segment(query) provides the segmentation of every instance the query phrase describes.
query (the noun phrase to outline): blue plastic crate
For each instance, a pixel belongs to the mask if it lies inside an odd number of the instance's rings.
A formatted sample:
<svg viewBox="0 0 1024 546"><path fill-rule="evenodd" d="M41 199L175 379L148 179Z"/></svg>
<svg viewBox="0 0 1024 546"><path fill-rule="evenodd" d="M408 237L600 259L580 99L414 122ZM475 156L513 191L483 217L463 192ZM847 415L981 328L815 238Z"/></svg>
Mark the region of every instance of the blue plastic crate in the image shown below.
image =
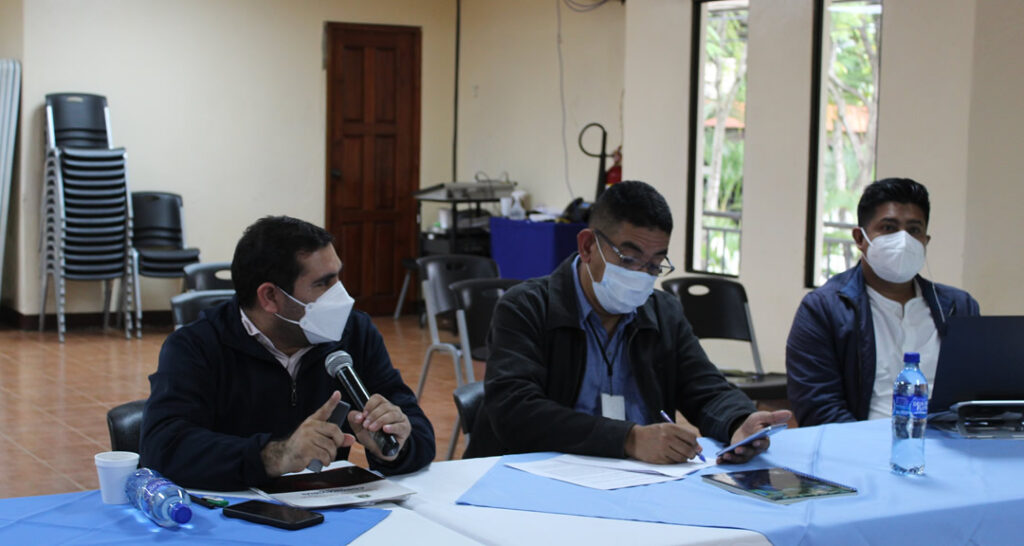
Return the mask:
<svg viewBox="0 0 1024 546"><path fill-rule="evenodd" d="M492 257L498 263L502 278L526 279L550 274L563 260L577 250L576 234L587 226L582 223L531 222L527 220L515 220L499 217L491 217L490 224Z"/></svg>

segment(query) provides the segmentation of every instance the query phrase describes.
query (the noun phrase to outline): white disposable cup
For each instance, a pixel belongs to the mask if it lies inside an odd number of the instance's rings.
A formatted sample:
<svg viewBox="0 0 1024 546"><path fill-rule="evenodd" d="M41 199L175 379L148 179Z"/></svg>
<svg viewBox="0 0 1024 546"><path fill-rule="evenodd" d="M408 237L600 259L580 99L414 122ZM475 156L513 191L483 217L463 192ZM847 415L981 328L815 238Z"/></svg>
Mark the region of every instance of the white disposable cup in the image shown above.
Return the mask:
<svg viewBox="0 0 1024 546"><path fill-rule="evenodd" d="M128 502L125 489L127 480L132 473L136 470L139 462L139 454L125 451L111 451L95 454L94 459L99 479L102 501L107 504L124 504Z"/></svg>
<svg viewBox="0 0 1024 546"><path fill-rule="evenodd" d="M499 199L501 215L503 217L508 217L510 212L513 201L512 197L502 197Z"/></svg>

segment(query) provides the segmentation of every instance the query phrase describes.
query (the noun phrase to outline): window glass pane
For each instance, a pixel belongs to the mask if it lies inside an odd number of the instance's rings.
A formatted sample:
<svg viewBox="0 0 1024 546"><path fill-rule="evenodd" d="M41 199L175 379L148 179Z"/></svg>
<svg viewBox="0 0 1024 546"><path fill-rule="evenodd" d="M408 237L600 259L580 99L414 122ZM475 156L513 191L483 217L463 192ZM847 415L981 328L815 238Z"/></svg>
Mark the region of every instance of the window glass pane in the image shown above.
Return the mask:
<svg viewBox="0 0 1024 546"><path fill-rule="evenodd" d="M731 275L739 275L744 149L748 20L748 0L717 0L703 3L699 25L701 34L700 89L695 89L692 95L697 102L698 124L691 133L697 140L697 156L702 161L696 164L694 211L693 255L690 259L692 270Z"/></svg>
<svg viewBox="0 0 1024 546"><path fill-rule="evenodd" d="M817 254L815 285L821 285L830 277L851 267L859 257L850 232L856 227L856 207L864 187L875 179L876 138L878 123L878 88L882 0L833 0L825 3L822 52L821 96L823 105L819 130L818 193L819 200L817 230L820 235L820 250Z"/></svg>

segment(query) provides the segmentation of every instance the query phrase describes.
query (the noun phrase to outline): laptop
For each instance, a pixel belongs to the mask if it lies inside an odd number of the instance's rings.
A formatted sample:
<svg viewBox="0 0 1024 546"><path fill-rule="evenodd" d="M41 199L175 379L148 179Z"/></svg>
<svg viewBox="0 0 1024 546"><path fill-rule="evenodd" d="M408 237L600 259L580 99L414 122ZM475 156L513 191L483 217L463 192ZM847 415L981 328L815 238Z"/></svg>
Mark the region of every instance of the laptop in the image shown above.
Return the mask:
<svg viewBox="0 0 1024 546"><path fill-rule="evenodd" d="M939 428L953 429L962 435L970 437L1024 437L1024 425L1020 418L1024 402L1024 316L978 316L974 317L949 317L939 353L935 384L929 404L929 420ZM965 426L965 420L978 418L989 416L984 427Z"/></svg>

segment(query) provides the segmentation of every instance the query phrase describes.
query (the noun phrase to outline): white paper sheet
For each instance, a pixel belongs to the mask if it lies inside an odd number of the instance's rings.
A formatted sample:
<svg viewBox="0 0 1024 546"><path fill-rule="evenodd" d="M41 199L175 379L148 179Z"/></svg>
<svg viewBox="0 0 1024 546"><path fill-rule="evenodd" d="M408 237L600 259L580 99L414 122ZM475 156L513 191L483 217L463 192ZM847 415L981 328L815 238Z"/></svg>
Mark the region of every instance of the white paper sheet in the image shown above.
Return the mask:
<svg viewBox="0 0 1024 546"><path fill-rule="evenodd" d="M508 466L537 475L595 489L610 490L675 480L680 479L680 476L672 476L664 474L626 470L588 464L580 464L561 460L563 456L532 462L506 464Z"/></svg>
<svg viewBox="0 0 1024 546"><path fill-rule="evenodd" d="M654 464L631 459L613 459L609 458L567 454L554 458L572 464L597 466L607 468L634 472L658 474L680 478L702 469L715 465L714 459L705 462L695 459L688 462L675 464Z"/></svg>

